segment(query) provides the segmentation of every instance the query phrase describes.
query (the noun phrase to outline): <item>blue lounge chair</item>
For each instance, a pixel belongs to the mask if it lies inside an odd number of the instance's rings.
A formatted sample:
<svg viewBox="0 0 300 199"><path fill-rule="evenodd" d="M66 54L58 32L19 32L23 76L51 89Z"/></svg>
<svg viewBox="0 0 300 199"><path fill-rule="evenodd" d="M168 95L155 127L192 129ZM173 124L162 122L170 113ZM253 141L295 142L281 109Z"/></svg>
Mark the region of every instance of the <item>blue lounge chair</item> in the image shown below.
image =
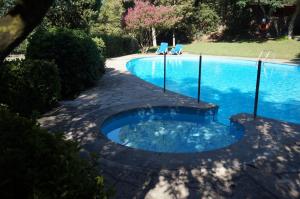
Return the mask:
<svg viewBox="0 0 300 199"><path fill-rule="evenodd" d="M157 49L156 54L166 54L168 51L168 43L166 43L162 42L159 48Z"/></svg>
<svg viewBox="0 0 300 199"><path fill-rule="evenodd" d="M176 44L175 48L172 48L171 50L171 54L174 55L178 55L182 54L183 46L180 44Z"/></svg>

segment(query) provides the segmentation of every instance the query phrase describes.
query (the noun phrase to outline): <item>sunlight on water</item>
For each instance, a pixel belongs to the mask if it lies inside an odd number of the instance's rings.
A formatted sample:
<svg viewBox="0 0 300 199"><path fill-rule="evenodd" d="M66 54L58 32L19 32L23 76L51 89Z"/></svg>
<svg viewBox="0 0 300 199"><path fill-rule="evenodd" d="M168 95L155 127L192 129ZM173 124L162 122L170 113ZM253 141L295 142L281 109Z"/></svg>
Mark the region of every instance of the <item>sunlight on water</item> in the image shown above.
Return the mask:
<svg viewBox="0 0 300 199"><path fill-rule="evenodd" d="M234 60L208 57L203 56L202 68L201 100L219 105L218 120L225 124L229 124L229 119L232 115L240 113L253 113L257 67L257 62L253 61ZM261 78L261 86L259 98L258 114L267 117L300 124L300 67L298 66L283 64L263 63ZM167 89L184 95L197 98L198 76L198 58L194 56L193 57L179 56L167 56L166 85ZM133 74L146 81L163 88L163 56L147 58L135 59L127 63L127 69Z"/></svg>
<svg viewBox="0 0 300 199"><path fill-rule="evenodd" d="M110 119L103 124L101 130L108 138L118 143L129 147L141 149L158 152L173 152L177 153L182 152L196 152L207 151L225 147L234 143L241 139L243 135L242 129L236 125L227 126L214 121L213 120L213 115L186 108L179 108L175 109L165 108L154 108L150 109L139 109L119 114Z"/></svg>

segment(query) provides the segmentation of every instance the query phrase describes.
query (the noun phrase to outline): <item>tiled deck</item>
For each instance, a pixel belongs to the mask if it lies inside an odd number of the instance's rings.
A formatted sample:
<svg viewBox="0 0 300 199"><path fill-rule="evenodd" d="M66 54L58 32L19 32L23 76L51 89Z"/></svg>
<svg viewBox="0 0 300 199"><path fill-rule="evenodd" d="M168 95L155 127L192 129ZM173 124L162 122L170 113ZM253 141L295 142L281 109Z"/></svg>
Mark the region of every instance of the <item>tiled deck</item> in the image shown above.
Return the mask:
<svg viewBox="0 0 300 199"><path fill-rule="evenodd" d="M132 149L115 144L100 136L99 135L99 122L109 113L127 109L138 106L170 105L179 106L177 105L196 106L202 108L210 108L214 106L203 103L199 105L192 99L171 92L163 93L161 89L151 85L129 74L125 68L125 63L138 55L124 56L107 60L107 72L96 87L83 93L75 100L62 102L62 106L40 119L42 126L54 131L63 131L70 138L78 140L86 150L95 151L101 155L100 168L108 183L116 188L116 198L153 198L157 199L170 198L233 198L240 199L249 198L300 198L300 126L262 118L253 121L250 115L241 114L233 117L234 121L241 123L245 128L245 136L242 141L227 148L209 152L186 154L177 154L155 153Z"/></svg>

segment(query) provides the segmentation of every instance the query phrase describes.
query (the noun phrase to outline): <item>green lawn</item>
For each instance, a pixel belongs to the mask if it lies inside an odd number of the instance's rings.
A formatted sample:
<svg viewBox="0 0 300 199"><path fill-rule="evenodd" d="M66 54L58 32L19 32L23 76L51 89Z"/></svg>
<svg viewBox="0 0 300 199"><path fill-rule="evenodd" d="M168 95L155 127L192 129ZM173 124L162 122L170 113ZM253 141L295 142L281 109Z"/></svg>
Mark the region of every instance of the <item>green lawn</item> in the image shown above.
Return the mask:
<svg viewBox="0 0 300 199"><path fill-rule="evenodd" d="M250 57L257 58L262 50L269 50L273 52L268 58L281 59L286 59L291 60L300 58L300 41L292 40L268 40L270 41L260 42L250 41L236 42L196 42L184 46L184 51L197 54L203 53L201 54L214 55L227 56Z"/></svg>

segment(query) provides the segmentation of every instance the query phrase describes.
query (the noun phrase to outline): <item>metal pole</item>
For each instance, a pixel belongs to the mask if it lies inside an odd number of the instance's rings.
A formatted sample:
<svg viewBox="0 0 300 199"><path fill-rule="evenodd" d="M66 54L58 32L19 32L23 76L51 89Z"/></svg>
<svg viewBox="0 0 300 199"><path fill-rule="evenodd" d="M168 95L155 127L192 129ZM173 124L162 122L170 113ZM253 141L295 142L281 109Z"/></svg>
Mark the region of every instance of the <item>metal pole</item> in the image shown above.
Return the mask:
<svg viewBox="0 0 300 199"><path fill-rule="evenodd" d="M260 60L259 59L258 64L257 76L256 87L255 99L254 106L254 119L256 119L257 115L258 101L259 93L260 81L261 71L261 67L262 61Z"/></svg>
<svg viewBox="0 0 300 199"><path fill-rule="evenodd" d="M201 79L202 65L202 55L200 55L199 58L199 66L198 81L198 97L197 100L198 98L198 103L200 103L200 93Z"/></svg>
<svg viewBox="0 0 300 199"><path fill-rule="evenodd" d="M166 54L164 54L164 93L166 90Z"/></svg>

